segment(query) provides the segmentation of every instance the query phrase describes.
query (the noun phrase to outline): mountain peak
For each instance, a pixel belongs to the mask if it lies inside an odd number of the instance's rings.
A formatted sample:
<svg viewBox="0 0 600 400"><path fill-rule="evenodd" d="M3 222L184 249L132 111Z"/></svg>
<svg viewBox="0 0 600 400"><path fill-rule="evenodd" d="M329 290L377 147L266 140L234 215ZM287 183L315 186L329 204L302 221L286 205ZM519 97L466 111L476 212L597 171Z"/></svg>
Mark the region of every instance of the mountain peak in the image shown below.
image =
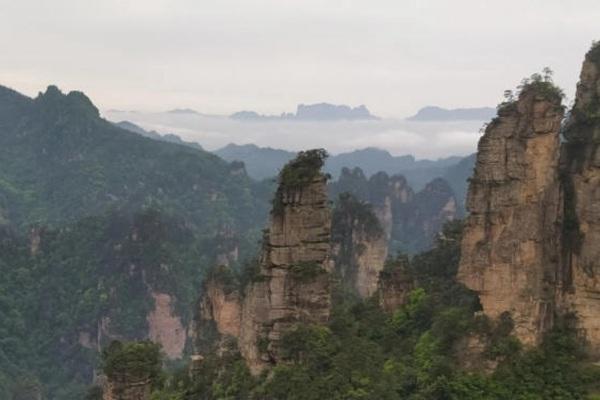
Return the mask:
<svg viewBox="0 0 600 400"><path fill-rule="evenodd" d="M99 110L83 92L77 91L72 91L65 95L56 85L49 85L44 93L39 93L35 101L43 107L56 111L57 110L62 110L63 112L67 112L71 111L75 114L81 114L94 117L99 117Z"/></svg>
<svg viewBox="0 0 600 400"><path fill-rule="evenodd" d="M312 104L300 104L297 106L296 113L283 113L279 116L273 115L263 115L253 111L246 110L233 113L229 118L240 120L289 120L312 121L327 121L350 120L373 120L378 118L370 113L365 105L360 105L354 108L346 105L337 105L323 102Z"/></svg>
<svg viewBox="0 0 600 400"><path fill-rule="evenodd" d="M407 120L414 121L483 121L487 121L493 118L496 114L496 109L491 107L463 108L448 109L436 106L427 106L422 108L414 115L407 118Z"/></svg>

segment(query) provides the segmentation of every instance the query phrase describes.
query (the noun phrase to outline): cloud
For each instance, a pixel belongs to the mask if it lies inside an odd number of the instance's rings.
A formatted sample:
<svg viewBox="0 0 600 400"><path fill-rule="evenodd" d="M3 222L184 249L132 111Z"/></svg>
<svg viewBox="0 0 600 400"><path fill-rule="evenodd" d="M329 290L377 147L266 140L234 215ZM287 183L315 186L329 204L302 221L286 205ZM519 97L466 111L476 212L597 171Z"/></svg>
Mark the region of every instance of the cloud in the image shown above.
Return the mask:
<svg viewBox="0 0 600 400"><path fill-rule="evenodd" d="M33 95L53 82L66 90L83 90L102 108L160 110L188 106L206 112L227 114L243 109L252 109L269 115L292 109L299 103L365 104L377 115L403 117L426 105L439 105L447 108L494 105L499 101L504 90L515 86L522 78L548 65L554 67L558 84L572 94L584 53L593 39L600 38L600 26L597 22L600 2L588 0L573 2L550 0L483 2L479 0L367 1L345 0L326 2L314 0L294 1L266 0L105 0L96 2L72 0L0 0L0 47L2 51L0 83Z"/></svg>
<svg viewBox="0 0 600 400"><path fill-rule="evenodd" d="M466 155L475 151L482 122L473 121L463 122L414 122L392 119L369 121L304 122L294 121L244 121L232 120L226 117L163 113L119 112L105 112L106 118L115 121L128 120L148 129L153 129L163 133L176 133L186 140L197 142L207 149L213 150L231 143L243 144L252 143L263 146L293 150L322 147L335 154L367 147L377 147L388 150L394 155L411 154L419 158L437 158L452 155Z"/></svg>

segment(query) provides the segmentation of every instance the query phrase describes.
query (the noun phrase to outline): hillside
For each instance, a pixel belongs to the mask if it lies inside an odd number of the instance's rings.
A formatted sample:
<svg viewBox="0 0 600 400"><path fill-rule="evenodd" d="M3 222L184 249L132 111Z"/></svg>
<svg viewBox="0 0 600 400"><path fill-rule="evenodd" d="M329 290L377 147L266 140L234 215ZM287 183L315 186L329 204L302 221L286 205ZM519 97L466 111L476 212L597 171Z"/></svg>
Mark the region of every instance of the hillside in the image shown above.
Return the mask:
<svg viewBox="0 0 600 400"><path fill-rule="evenodd" d="M462 121L467 120L486 121L492 119L496 114L496 109L491 107L465 108L447 109L435 106L422 107L415 115L407 118L407 120L428 122L439 121Z"/></svg>
<svg viewBox="0 0 600 400"><path fill-rule="evenodd" d="M201 149L146 138L101 119L95 106L82 92L64 94L52 86L33 99L0 86L0 227L2 234L0 257L0 301L3 305L0 315L3 337L0 347L0 399L17 385L32 386L47 399L81 399L85 388L94 376L100 349L113 339L151 339L161 344L170 359L179 359L189 351L187 332L192 319L192 309L204 271L216 263L236 264L255 253L260 232L266 222L271 188L252 182L240 163L229 163Z"/></svg>
<svg viewBox="0 0 600 400"><path fill-rule="evenodd" d="M379 172L385 172L390 175L399 174L404 176L415 190L421 190L429 182L435 178L440 177L446 178L461 200L461 205L466 191L466 183L471 174L474 161L473 156L464 157L452 156L436 160L416 160L412 155L394 156L387 151L376 148L367 148L330 156L327 160L324 169L335 179L339 177L343 168L360 168L367 175L373 175ZM240 161L244 162L249 175L256 179L274 178L284 164L295 156L294 152L278 149L260 147L253 144L242 145L230 144L213 152L228 161Z"/></svg>

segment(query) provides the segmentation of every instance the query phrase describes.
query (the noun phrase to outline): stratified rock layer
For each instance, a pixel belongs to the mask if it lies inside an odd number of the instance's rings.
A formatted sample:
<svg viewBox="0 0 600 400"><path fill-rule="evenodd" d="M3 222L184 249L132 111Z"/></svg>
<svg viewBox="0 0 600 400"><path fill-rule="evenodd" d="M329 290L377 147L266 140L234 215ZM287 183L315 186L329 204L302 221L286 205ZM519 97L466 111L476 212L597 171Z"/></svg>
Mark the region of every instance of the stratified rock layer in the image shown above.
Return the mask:
<svg viewBox="0 0 600 400"><path fill-rule="evenodd" d="M239 343L240 350L252 372L256 374L269 365L276 364L280 359L279 348L281 336L297 323L310 324L324 324L328 321L331 306L330 291L330 231L331 219L326 189L326 178L319 173L312 181L302 186L278 191L275 200L277 204L273 213L269 228L265 235L259 273L246 288L242 310L242 320Z"/></svg>
<svg viewBox="0 0 600 400"><path fill-rule="evenodd" d="M340 196L333 213L332 232L332 250L335 267L337 273L346 287L353 289L362 298L368 298L376 292L380 273L384 266L388 252L388 239L378 219L372 210L372 206L358 200L351 195L347 193Z"/></svg>
<svg viewBox="0 0 600 400"><path fill-rule="evenodd" d="M386 312L390 313L395 311L407 302L410 293L415 286L415 282L408 270L408 259L405 260L399 259L394 261L395 265L390 266L380 274L380 278L378 282L378 298L381 308Z"/></svg>
<svg viewBox="0 0 600 400"><path fill-rule="evenodd" d="M566 141L563 146L562 162L564 186L564 195L563 258L561 302L566 310L574 312L577 317L580 330L587 340L593 353L600 356L600 150L600 47L596 46L587 54L583 65L577 90L575 104L565 130Z"/></svg>
<svg viewBox="0 0 600 400"><path fill-rule="evenodd" d="M180 318L176 315L173 304L172 297L168 294L164 293L152 292L151 295L154 301L154 310L148 314L147 319L149 332L148 333L149 339L156 343L160 343L165 354L170 359L177 359L182 357L187 338L187 331L184 327Z"/></svg>
<svg viewBox="0 0 600 400"><path fill-rule="evenodd" d="M558 240L561 203L559 177L560 132L563 109L558 99L542 95L534 90L524 90L516 103L500 109L498 117L490 123L479 143L475 172L469 188L467 207L470 213L465 225L458 279L478 293L484 313L493 319L505 312L510 312L514 322L516 336L526 344L536 344L545 330L552 325L555 305L555 291L560 252Z"/></svg>
<svg viewBox="0 0 600 400"><path fill-rule="evenodd" d="M200 355L204 355L214 351L221 353L229 339L238 339L240 335L242 302L237 281L228 266L218 266L204 283L202 294L199 304L195 333L195 346Z"/></svg>
<svg viewBox="0 0 600 400"><path fill-rule="evenodd" d="M343 168L339 180L330 185L330 191L333 198L344 193L350 193L358 199L367 202L373 206L373 210L378 218L387 238L390 254L399 251L414 253L426 250L432 247L435 238L446 222L455 219L459 213L455 196L449 184L441 178L437 178L430 182L421 191L414 193L403 176L399 175L388 176L385 172L380 172L367 179L363 172L358 168L353 169Z"/></svg>
<svg viewBox="0 0 600 400"><path fill-rule="evenodd" d="M111 380L107 380L103 388L103 400L150 400L151 392L152 381L148 378L135 379L128 376L124 376L119 378L115 378Z"/></svg>

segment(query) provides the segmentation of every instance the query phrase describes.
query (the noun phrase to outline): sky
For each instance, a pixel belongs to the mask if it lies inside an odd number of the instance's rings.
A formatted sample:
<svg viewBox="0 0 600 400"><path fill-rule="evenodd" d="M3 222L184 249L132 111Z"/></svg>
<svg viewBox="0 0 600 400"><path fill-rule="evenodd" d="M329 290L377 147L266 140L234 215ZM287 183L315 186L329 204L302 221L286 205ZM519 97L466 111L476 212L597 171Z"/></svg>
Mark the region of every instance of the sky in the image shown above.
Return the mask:
<svg viewBox="0 0 600 400"><path fill-rule="evenodd" d="M498 103L504 90L515 86L522 78L549 65L555 70L555 80L572 96L583 56L593 39L600 38L600 2L596 0L411 1L389 0L350 1L292 0L0 0L0 83L33 96L49 84L56 84L65 90L84 90L101 109L130 109L156 111L180 107L193 108L206 113L226 114L248 109L266 113L293 111L298 103L330 102L353 105L366 104L373 113L386 117L409 116L425 104L449 107L492 106Z"/></svg>
<svg viewBox="0 0 600 400"><path fill-rule="evenodd" d="M152 112L177 108L191 108L207 114L229 114L243 109L271 115L295 110L297 104L323 102L355 106L364 104L376 115L388 118L402 118L413 114L423 106L461 107L494 106L501 101L503 90L515 87L522 78L549 66L555 71L555 81L572 99L583 56L593 40L600 37L600 0L454 0L450 1L406 0L92 0L0 0L0 83L32 96L54 83L66 91L83 90L101 110L119 109ZM474 150L476 136L469 148Z"/></svg>
<svg viewBox="0 0 600 400"><path fill-rule="evenodd" d="M107 111L103 116L115 122L126 120L134 123L144 128L162 133L173 133L188 141L198 142L208 151L218 149L230 143L247 144L297 151L309 148L326 148L332 155L370 147L375 147L389 151L393 155L412 155L420 159L436 159L453 155L462 156L470 154L475 151L483 121L423 122L406 121L401 119L388 119L360 121L329 121L325 122L280 120L258 121L241 121L223 117L186 114Z"/></svg>

